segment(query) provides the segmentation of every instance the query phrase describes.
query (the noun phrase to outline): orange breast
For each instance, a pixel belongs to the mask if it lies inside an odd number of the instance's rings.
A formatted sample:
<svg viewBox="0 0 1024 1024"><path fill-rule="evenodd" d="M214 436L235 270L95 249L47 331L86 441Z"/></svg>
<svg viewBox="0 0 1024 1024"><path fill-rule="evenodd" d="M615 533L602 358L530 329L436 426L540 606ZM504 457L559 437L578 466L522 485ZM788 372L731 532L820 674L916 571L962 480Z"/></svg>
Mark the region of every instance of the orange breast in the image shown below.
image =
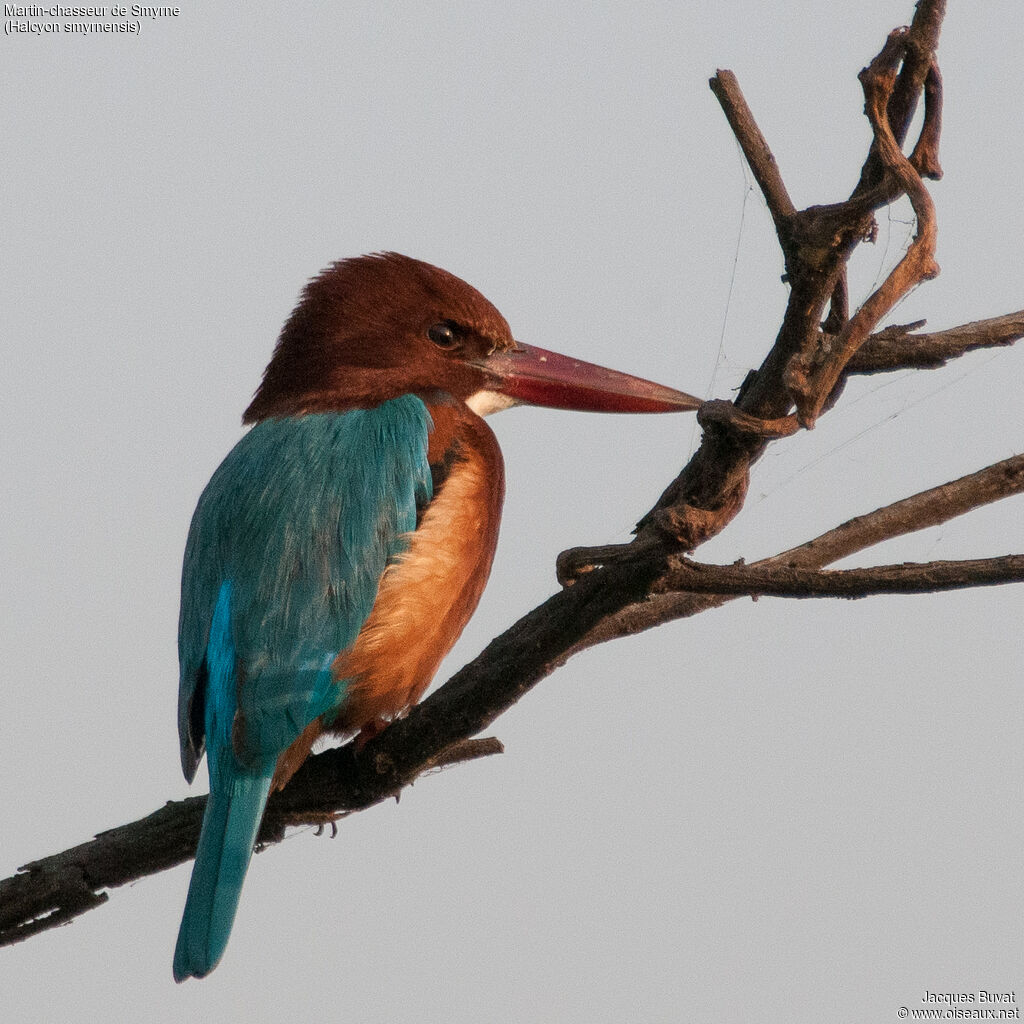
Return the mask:
<svg viewBox="0 0 1024 1024"><path fill-rule="evenodd" d="M504 489L503 463L496 439L485 423L461 403L430 406L435 425L430 437L428 456L432 465L447 470L410 541L408 549L384 572L374 606L353 646L338 656L331 668L335 679L348 681L345 701L331 731L346 735L394 719L420 698L476 608L490 572L497 540ZM280 788L297 769L325 727L316 719L279 760L273 788Z"/></svg>

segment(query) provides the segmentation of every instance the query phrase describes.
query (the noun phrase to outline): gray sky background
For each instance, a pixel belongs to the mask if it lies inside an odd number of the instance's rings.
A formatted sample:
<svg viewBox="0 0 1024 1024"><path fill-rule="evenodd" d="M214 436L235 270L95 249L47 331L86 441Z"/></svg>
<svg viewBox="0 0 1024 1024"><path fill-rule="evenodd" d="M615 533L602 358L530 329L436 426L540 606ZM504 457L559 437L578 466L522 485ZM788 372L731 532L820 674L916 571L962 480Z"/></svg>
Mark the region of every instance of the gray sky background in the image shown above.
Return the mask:
<svg viewBox="0 0 1024 1024"><path fill-rule="evenodd" d="M771 223L706 82L717 66L735 70L799 206L844 198L855 181L869 138L856 74L912 10L911 1L737 3L191 5L132 36L4 36L0 58L3 153L0 445L1 767L5 778L0 873L189 794L180 774L175 723L180 555L197 494L241 432L240 417L303 281L336 257L393 248L463 275L497 304L521 339L724 398L773 341L786 295ZM184 866L113 893L108 906L0 954L4 1021L340 1020L357 1022L887 1021L931 992L1024 991L1021 957L1024 744L1019 587L847 603L748 601L577 657L496 724L506 755L423 779L401 799L344 821L334 842L303 830L254 860L225 961L206 981L175 987L169 965L190 869ZM770 554L888 502L1020 451L1024 347L963 358L945 370L856 380L816 431L776 444L756 469L744 515L700 554L722 562ZM624 540L696 441L692 417L601 417L519 409L492 420L507 458L508 498L497 562L480 610L440 674L443 679L554 588L553 559L566 546ZM935 185L942 276L909 296L892 318L944 327L1021 308L1021 6L952 4L943 35L945 180ZM984 556L1024 549L1020 498L863 555L857 563ZM855 299L900 257L913 227L899 206L855 265Z"/></svg>

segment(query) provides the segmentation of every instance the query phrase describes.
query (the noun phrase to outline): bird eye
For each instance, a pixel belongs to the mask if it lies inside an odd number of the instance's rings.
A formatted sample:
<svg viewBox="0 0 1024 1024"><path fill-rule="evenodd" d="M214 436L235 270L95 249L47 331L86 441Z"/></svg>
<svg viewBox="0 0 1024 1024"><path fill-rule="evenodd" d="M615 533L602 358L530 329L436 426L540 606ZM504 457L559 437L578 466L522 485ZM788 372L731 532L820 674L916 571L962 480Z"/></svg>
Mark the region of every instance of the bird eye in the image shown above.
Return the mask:
<svg viewBox="0 0 1024 1024"><path fill-rule="evenodd" d="M446 321L435 324L428 329L427 334L430 340L441 349L453 349L459 344L459 336L456 326L451 323Z"/></svg>

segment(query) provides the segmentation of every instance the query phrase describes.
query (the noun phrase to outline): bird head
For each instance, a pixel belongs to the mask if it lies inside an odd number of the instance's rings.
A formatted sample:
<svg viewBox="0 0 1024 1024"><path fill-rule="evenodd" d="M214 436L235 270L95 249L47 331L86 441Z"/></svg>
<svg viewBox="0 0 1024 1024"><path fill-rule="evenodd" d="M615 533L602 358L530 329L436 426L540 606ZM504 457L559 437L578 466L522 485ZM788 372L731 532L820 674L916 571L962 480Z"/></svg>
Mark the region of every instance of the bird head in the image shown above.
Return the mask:
<svg viewBox="0 0 1024 1024"><path fill-rule="evenodd" d="M520 403L586 411L655 412L694 410L702 403L694 397L645 380L515 341L506 320L482 294L460 279L439 268L393 252L339 261L308 283L284 327L262 382L244 416L246 423L274 417L372 406L404 394L451 395L481 415Z"/></svg>

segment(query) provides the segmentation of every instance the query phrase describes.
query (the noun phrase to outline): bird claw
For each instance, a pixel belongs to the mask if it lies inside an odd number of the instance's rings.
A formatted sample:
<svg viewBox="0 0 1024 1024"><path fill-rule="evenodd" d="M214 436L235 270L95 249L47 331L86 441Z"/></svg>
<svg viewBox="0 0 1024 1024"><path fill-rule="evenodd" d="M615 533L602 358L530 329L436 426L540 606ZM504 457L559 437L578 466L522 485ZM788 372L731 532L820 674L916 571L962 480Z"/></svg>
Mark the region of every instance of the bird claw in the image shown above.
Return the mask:
<svg viewBox="0 0 1024 1024"><path fill-rule="evenodd" d="M361 727L354 740L356 751L361 752L367 743L379 736L387 727L390 723L382 718L374 718Z"/></svg>

